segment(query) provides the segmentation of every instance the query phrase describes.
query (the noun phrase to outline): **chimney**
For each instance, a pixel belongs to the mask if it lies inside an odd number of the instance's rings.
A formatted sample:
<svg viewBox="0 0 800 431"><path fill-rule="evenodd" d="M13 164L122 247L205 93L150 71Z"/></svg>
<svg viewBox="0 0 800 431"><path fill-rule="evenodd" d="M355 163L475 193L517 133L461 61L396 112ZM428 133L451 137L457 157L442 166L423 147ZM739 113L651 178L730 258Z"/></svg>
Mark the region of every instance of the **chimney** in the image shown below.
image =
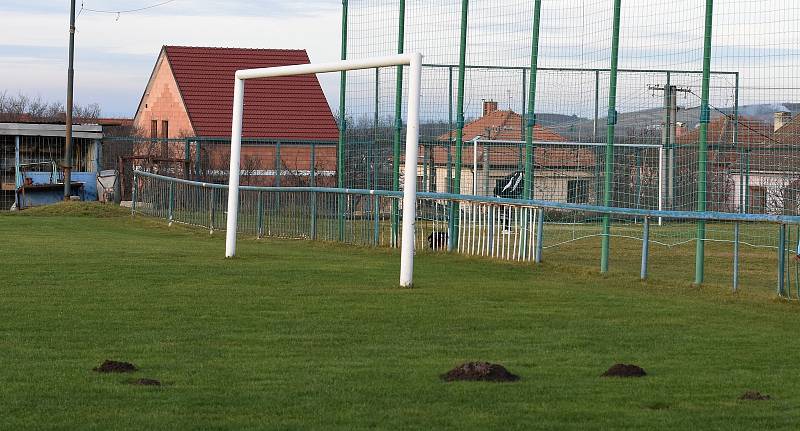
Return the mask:
<svg viewBox="0 0 800 431"><path fill-rule="evenodd" d="M483 116L485 116L492 112L493 112L498 110L498 102L491 100L484 100L483 103Z"/></svg>
<svg viewBox="0 0 800 431"><path fill-rule="evenodd" d="M790 112L782 111L774 113L774 131L777 131L792 120L792 116Z"/></svg>
<svg viewBox="0 0 800 431"><path fill-rule="evenodd" d="M687 131L687 125L683 122L676 122L676 130L675 135L676 133L676 138L685 135Z"/></svg>

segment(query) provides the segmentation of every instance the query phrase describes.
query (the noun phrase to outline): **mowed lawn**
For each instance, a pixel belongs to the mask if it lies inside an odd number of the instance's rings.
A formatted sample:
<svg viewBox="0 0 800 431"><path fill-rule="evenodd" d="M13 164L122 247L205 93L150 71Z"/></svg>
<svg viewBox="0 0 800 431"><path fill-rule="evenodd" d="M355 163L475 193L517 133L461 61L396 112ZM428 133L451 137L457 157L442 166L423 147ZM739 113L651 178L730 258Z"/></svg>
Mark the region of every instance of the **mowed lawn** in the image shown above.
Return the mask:
<svg viewBox="0 0 800 431"><path fill-rule="evenodd" d="M224 236L124 215L113 217L96 208L83 216L0 215L0 263L0 429L178 430L183 429L684 429L797 429L800 419L800 350L797 345L800 317L799 305L756 295L732 295L722 288L689 288L687 283L639 282L635 270L603 277L567 263L513 264L423 252L416 257L416 289L397 289L399 252L288 240L240 240L237 259L224 260ZM499 362L522 378L516 383L443 382L438 375L469 359ZM639 364L650 374L640 379L603 379L598 376L615 362ZM91 369L107 358L134 362L142 370L131 375L94 373ZM748 389L772 395L770 401L740 401L736 398ZM165 383L161 388L127 385L129 378L155 378Z"/></svg>

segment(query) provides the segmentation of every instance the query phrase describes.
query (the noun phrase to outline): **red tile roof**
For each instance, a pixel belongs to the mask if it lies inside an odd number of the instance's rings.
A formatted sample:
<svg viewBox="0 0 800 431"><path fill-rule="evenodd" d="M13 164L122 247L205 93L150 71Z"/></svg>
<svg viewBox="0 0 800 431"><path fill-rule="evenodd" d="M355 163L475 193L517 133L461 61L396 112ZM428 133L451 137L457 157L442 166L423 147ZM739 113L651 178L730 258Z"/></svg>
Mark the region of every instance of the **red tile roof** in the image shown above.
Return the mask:
<svg viewBox="0 0 800 431"><path fill-rule="evenodd" d="M707 140L710 145L733 145L733 139L734 129L737 128L737 141L740 146L754 148L775 142L773 138L773 127L772 125L751 117L739 116L738 121L738 128L735 127L734 120L726 116L722 116L712 120L708 125L707 130ZM683 145L696 144L699 140L699 128L695 128L682 135L677 137L677 143Z"/></svg>
<svg viewBox="0 0 800 431"><path fill-rule="evenodd" d="M200 136L221 137L230 136L231 132L234 74L235 70L310 63L306 50L253 49L164 46L164 50L172 70L196 135ZM338 129L318 80L313 74L289 77L249 80L245 84L245 104L243 126L243 137L260 137L335 141L338 137Z"/></svg>
<svg viewBox="0 0 800 431"><path fill-rule="evenodd" d="M463 141L469 141L479 136L484 139L520 141L523 137L522 132L522 116L510 110L494 110L484 116L465 125L463 131ZM560 142L567 141L564 137L552 131L537 124L534 127L534 141ZM440 135L439 140L450 140L450 133Z"/></svg>

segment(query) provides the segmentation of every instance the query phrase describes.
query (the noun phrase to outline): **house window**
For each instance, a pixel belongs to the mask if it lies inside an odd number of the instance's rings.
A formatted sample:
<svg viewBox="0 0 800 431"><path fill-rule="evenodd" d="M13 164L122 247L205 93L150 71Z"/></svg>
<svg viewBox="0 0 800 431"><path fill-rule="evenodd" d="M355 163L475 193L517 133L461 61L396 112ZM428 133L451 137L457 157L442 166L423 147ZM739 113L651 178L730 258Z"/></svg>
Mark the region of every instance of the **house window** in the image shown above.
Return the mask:
<svg viewBox="0 0 800 431"><path fill-rule="evenodd" d="M766 213L767 203L767 192L766 187L760 186L749 186L748 213L758 214L762 214Z"/></svg>
<svg viewBox="0 0 800 431"><path fill-rule="evenodd" d="M162 120L162 124L161 137L165 139L169 138L169 129L168 120Z"/></svg>
<svg viewBox="0 0 800 431"><path fill-rule="evenodd" d="M158 137L158 121L156 120L151 120L151 138L153 139L157 139Z"/></svg>
<svg viewBox="0 0 800 431"><path fill-rule="evenodd" d="M570 203L580 204L584 204L588 203L588 180L584 180L568 180L567 185L567 202Z"/></svg>

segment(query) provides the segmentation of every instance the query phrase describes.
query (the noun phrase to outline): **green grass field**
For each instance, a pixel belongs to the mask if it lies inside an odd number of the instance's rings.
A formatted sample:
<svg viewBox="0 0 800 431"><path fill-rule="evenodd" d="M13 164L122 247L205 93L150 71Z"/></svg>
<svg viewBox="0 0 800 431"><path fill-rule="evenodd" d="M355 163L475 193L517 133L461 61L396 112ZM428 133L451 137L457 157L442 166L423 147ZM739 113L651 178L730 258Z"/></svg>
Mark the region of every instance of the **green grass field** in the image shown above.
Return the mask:
<svg viewBox="0 0 800 431"><path fill-rule="evenodd" d="M711 265L710 285L692 289L679 260L681 250L654 251L654 279L640 283L636 243L616 248L610 276L596 275L593 248L554 248L539 267L421 252L416 259L415 290L397 289L399 254L395 251L286 240L240 240L237 259L224 260L224 236L124 215L93 205L0 216L2 276L0 285L0 429L34 429L408 429L796 429L800 419L800 355L792 338L800 327L799 305L783 302L761 290L730 294L724 270ZM438 375L467 360L498 361L523 378L515 383L442 382ZM598 376L616 361L641 365L650 375L640 379L606 379ZM90 370L107 358L135 362L142 370L132 375L102 375ZM746 280L774 280L774 267L754 264L747 266ZM131 377L157 378L166 384L157 388L126 385ZM750 388L773 396L770 401L740 401L736 398ZM711 247L710 258L727 253Z"/></svg>

